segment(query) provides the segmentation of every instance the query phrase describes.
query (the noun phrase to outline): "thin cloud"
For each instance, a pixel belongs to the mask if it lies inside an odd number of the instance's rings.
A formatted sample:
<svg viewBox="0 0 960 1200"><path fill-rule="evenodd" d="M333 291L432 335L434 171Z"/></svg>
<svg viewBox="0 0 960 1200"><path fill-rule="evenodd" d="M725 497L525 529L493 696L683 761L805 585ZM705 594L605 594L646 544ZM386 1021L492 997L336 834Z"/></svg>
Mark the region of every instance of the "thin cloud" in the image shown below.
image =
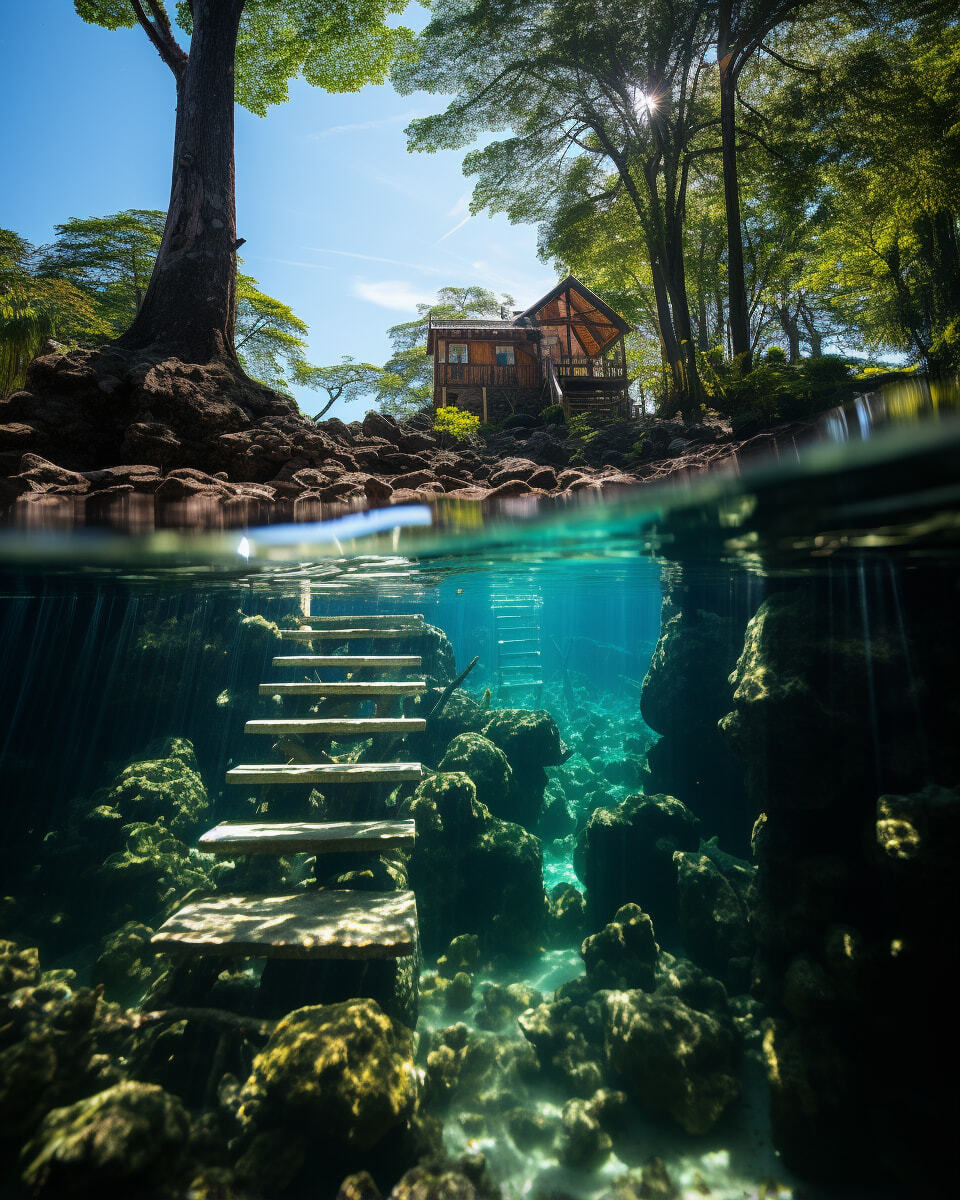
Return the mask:
<svg viewBox="0 0 960 1200"><path fill-rule="evenodd" d="M469 212L469 203L472 195L471 191L465 191L458 199L455 203L449 210L447 214L448 217L459 217Z"/></svg>
<svg viewBox="0 0 960 1200"><path fill-rule="evenodd" d="M437 268L381 256L371 255L358 252L351 252L327 248L321 248L306 246L305 249L315 253L328 254L390 265L396 265L428 274L444 274Z"/></svg>
<svg viewBox="0 0 960 1200"><path fill-rule="evenodd" d="M248 256L251 260L312 269L324 270L329 271L334 269L329 265L297 260L293 260L255 255Z"/></svg>
<svg viewBox="0 0 960 1200"><path fill-rule="evenodd" d="M362 122L340 124L328 127L308 135L308 140L320 140L346 133L357 133L407 122L423 114L418 110L412 110L408 112Z"/></svg>
<svg viewBox="0 0 960 1200"><path fill-rule="evenodd" d="M434 245L438 245L446 240L469 222L472 215L468 212L465 216L435 242Z"/></svg>
<svg viewBox="0 0 960 1200"><path fill-rule="evenodd" d="M358 279L353 282L352 289L354 295L378 306L392 310L406 312L414 312L419 304L432 302L433 298L430 294L419 291L412 285L404 281L391 280L371 281Z"/></svg>

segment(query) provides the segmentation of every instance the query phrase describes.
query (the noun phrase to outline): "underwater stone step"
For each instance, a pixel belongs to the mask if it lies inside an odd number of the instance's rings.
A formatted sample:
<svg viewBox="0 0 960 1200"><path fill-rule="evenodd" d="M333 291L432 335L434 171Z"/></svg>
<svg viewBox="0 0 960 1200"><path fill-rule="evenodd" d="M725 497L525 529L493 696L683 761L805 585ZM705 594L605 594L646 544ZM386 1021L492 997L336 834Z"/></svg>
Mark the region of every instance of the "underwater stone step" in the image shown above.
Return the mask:
<svg viewBox="0 0 960 1200"><path fill-rule="evenodd" d="M338 667L353 669L364 667L372 667L388 669L397 668L419 668L422 664L421 656L389 655L380 656L370 655L294 655L274 657L272 661L273 666Z"/></svg>
<svg viewBox="0 0 960 1200"><path fill-rule="evenodd" d="M423 732L426 728L426 722L424 718L377 717L371 718L316 718L260 719L247 721L244 732L251 734L283 735L294 734L312 734L342 736L364 736L375 734L396 733L401 734Z"/></svg>
<svg viewBox="0 0 960 1200"><path fill-rule="evenodd" d="M383 850L412 847L415 839L415 824L414 820L396 821L385 820L319 823L300 822L278 823L224 823L205 832L199 839L199 848L217 855L260 854L284 855L298 853L378 852Z"/></svg>
<svg viewBox="0 0 960 1200"><path fill-rule="evenodd" d="M150 941L156 950L166 953L211 956L243 956L306 959L373 959L401 957L415 953L418 939L416 900L411 891L381 893L339 889L277 896L220 896L184 906L164 923Z"/></svg>
<svg viewBox="0 0 960 1200"><path fill-rule="evenodd" d="M391 614L387 615L377 614L358 614L326 616L309 616L309 622L312 627L321 628L333 626L347 626L352 628L381 627L395 628L410 625L422 625L424 619L422 613L412 614Z"/></svg>
<svg viewBox="0 0 960 1200"><path fill-rule="evenodd" d="M543 686L543 680L533 680L525 681L503 681L498 686L500 690L518 689L527 688L539 688Z"/></svg>
<svg viewBox="0 0 960 1200"><path fill-rule="evenodd" d="M259 685L260 696L283 695L342 696L368 697L413 695L422 692L427 688L423 680L407 681L336 682L330 683L320 681L264 683Z"/></svg>
<svg viewBox="0 0 960 1200"><path fill-rule="evenodd" d="M406 628L364 628L354 627L334 629L312 630L301 629L295 630L280 630L281 637L288 640L308 642L318 639L334 640L338 641L376 639L406 639L419 633L418 627L411 626Z"/></svg>
<svg viewBox="0 0 960 1200"><path fill-rule="evenodd" d="M499 639L497 643L499 646L514 645L540 645L540 638L514 638L512 639Z"/></svg>
<svg viewBox="0 0 960 1200"><path fill-rule="evenodd" d="M421 763L405 762L392 763L250 764L239 765L227 771L225 780L229 784L324 784L343 783L418 782L422 777Z"/></svg>

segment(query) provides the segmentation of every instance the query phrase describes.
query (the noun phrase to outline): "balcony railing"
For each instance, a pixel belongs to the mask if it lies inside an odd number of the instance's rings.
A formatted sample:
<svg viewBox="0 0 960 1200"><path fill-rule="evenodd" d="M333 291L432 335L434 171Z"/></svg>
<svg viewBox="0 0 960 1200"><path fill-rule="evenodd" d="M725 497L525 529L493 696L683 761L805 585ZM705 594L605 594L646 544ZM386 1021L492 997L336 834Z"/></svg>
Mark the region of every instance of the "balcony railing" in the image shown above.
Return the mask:
<svg viewBox="0 0 960 1200"><path fill-rule="evenodd" d="M565 378L580 379L601 379L625 382L627 377L624 364L599 358L590 358L586 356L563 356L554 358L557 375L561 380Z"/></svg>
<svg viewBox="0 0 960 1200"><path fill-rule="evenodd" d="M437 386L464 386L530 388L537 388L541 386L541 379L538 367L526 365L514 365L506 366L471 363L438 363L437 368Z"/></svg>

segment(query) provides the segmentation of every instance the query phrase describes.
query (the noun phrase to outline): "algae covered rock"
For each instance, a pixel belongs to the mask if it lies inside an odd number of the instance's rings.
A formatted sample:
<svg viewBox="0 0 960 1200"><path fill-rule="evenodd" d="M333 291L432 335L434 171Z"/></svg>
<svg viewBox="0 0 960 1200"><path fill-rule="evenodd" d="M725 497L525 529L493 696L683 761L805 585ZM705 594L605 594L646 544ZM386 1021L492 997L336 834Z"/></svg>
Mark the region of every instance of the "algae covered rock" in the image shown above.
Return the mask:
<svg viewBox="0 0 960 1200"><path fill-rule="evenodd" d="M736 1074L736 1039L732 1026L714 1016L689 1007L679 999L631 990L604 993L604 1046L607 1065L619 1077L627 1094L649 1113L669 1115L690 1134L705 1134L740 1094Z"/></svg>
<svg viewBox="0 0 960 1200"><path fill-rule="evenodd" d="M506 820L515 820L510 801L510 795L513 773L506 756L491 740L477 733L464 733L455 737L450 743L439 765L439 770L446 772L464 772L470 777L476 788L478 801L487 807L492 814Z"/></svg>
<svg viewBox="0 0 960 1200"><path fill-rule="evenodd" d="M674 856L678 867L677 891L680 934L686 951L695 962L739 988L746 985L754 943L749 927L749 911L746 892L750 883L728 878L712 858L705 854L679 852ZM744 880L750 880L753 871L747 864L742 864Z"/></svg>
<svg viewBox="0 0 960 1200"><path fill-rule="evenodd" d="M150 945L153 930L140 922L129 921L103 939L93 971L94 981L103 983L111 997L130 999L139 997L151 981L159 976L163 966Z"/></svg>
<svg viewBox="0 0 960 1200"><path fill-rule="evenodd" d="M519 1014L542 1003L543 997L541 993L525 984L514 983L507 985L490 984L485 988L476 1016L476 1024L481 1028L495 1031L503 1029L514 1022Z"/></svg>
<svg viewBox="0 0 960 1200"><path fill-rule="evenodd" d="M607 924L623 904L634 902L650 915L662 938L672 933L675 925L677 865L673 858L676 851L692 851L698 848L697 819L679 800L665 795L631 795L616 807L595 809L578 836L574 857L574 866L587 891L588 914L595 927Z"/></svg>
<svg viewBox="0 0 960 1200"><path fill-rule="evenodd" d="M292 1012L278 1024L265 1048L255 1058L252 1072L242 1090L241 1121L252 1129L288 1128L308 1135L322 1129L324 1136L343 1146L368 1149L410 1118L417 1104L417 1085L413 1062L413 1036L409 1030L387 1017L373 1000L359 999L332 1005L307 1007Z"/></svg>
<svg viewBox="0 0 960 1200"><path fill-rule="evenodd" d="M567 754L556 723L549 713L542 710L498 709L488 715L482 726L482 734L503 751L513 770L511 794L511 819L531 829L536 827L544 809L545 790L549 782L544 767L562 764Z"/></svg>
<svg viewBox="0 0 960 1200"><path fill-rule="evenodd" d="M159 758L130 762L119 774L111 786L94 795L95 802L119 814L123 824L161 822L172 832L182 837L191 834L209 807L209 799L198 768L192 743L182 738L171 738L164 745L162 754Z"/></svg>
<svg viewBox="0 0 960 1200"><path fill-rule="evenodd" d="M654 989L659 948L655 940L653 922L636 904L628 904L621 907L610 922L599 932L585 939L581 947L588 981L594 989L625 989L638 988L649 991Z"/></svg>
<svg viewBox="0 0 960 1200"><path fill-rule="evenodd" d="M180 1101L157 1086L135 1082L123 1082L73 1104L50 1111L22 1153L23 1180L34 1195L44 1197L117 1197L163 1194L164 1184L172 1178L181 1163L191 1124Z"/></svg>
<svg viewBox="0 0 960 1200"><path fill-rule="evenodd" d="M410 883L417 895L422 940L427 950L442 947L455 933L477 934L485 949L518 952L537 948L542 935L546 904L542 884L542 856L539 840L519 826L496 819L477 798L477 788L467 773L443 771L423 781L401 808L400 815L414 818L418 833L410 861Z"/></svg>
<svg viewBox="0 0 960 1200"><path fill-rule="evenodd" d="M32 947L20 948L12 941L0 940L0 995L25 987L34 986L40 979L40 967L38 950Z"/></svg>

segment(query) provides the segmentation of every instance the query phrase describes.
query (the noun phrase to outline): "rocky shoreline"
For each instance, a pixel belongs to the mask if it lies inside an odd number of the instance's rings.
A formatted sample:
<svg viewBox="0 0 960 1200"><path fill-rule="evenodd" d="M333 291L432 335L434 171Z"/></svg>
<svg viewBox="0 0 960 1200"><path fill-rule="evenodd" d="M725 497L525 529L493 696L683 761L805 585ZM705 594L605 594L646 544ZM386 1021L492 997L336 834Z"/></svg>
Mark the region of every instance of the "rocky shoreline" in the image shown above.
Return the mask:
<svg viewBox="0 0 960 1200"><path fill-rule="evenodd" d="M569 437L564 426L530 423L460 441L434 431L428 413L400 422L376 411L349 425L335 418L316 422L298 412L294 402L266 389L250 386L241 389L225 368L197 367L185 377L182 364L149 361L132 365L119 354L112 374L108 350L47 356L33 362L27 389L0 400L0 511L12 511L69 496L94 509L133 497L148 497L156 504L202 499L226 508L266 503L293 519L351 508L431 502L441 496L458 501L493 502L518 496L598 497L636 487L737 467L744 459L762 457L811 435L815 424L803 421L737 440L721 422L691 424L654 418L613 423L584 445ZM47 377L57 386L45 392Z"/></svg>

